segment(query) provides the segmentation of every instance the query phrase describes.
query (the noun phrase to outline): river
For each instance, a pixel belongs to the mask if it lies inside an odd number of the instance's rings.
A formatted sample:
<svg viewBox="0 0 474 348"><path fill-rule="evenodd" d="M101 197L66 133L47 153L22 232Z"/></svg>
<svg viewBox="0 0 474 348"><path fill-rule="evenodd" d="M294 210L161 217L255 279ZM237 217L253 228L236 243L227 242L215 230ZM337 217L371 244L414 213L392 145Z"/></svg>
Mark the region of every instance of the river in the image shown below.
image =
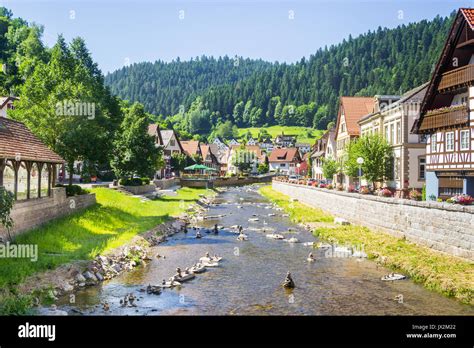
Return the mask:
<svg viewBox="0 0 474 348"><path fill-rule="evenodd" d="M166 242L154 247L153 254L163 254L166 258L155 258L144 267L139 267L102 284L82 289L76 293L74 304L69 303L69 296L61 298L58 303L59 308L71 314L98 315L457 315L474 315L474 308L428 290L408 279L390 282L380 280L391 271L367 259L354 257L328 257L327 250L314 249L315 262L310 263L305 260L312 248L302 243L318 240L310 233L292 222L257 191L258 186L233 187L219 194L207 212L208 216L222 215L221 217L196 222L204 230L217 224L225 227L217 235L203 233L203 239L196 239L193 233L177 233ZM178 288L166 289L159 295L148 294L139 291L149 284L157 284L173 275L176 267L186 268L191 266L208 251L223 257L219 267L210 269ZM237 241L235 233L230 232L229 227L238 224L243 225L244 231L249 237L249 241ZM301 243L291 243L267 238L266 234L274 231L283 234L287 238L296 237ZM120 299L130 293L137 295L136 307L120 307ZM287 271L291 272L296 288L288 291L281 286ZM106 312L102 305L106 300L111 306ZM258 218L255 222L248 220Z"/></svg>

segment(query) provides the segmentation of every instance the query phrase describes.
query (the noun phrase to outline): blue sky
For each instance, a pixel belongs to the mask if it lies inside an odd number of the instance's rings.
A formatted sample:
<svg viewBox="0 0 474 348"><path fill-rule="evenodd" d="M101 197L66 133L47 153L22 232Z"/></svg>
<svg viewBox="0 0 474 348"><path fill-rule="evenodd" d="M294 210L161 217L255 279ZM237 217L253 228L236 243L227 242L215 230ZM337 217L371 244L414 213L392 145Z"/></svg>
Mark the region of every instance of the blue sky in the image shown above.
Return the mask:
<svg viewBox="0 0 474 348"><path fill-rule="evenodd" d="M458 7L474 7L474 1L454 0L295 0L182 0L94 0L0 0L0 4L12 10L14 15L45 26L44 40L48 46L52 46L61 32L69 40L77 35L85 39L94 59L105 73L135 62L160 60L169 61L179 56L183 60L202 55L236 55L267 60L293 62L313 53L320 47L339 43L351 33L353 37L379 27L393 27L424 19L431 19L437 15L445 16Z"/></svg>

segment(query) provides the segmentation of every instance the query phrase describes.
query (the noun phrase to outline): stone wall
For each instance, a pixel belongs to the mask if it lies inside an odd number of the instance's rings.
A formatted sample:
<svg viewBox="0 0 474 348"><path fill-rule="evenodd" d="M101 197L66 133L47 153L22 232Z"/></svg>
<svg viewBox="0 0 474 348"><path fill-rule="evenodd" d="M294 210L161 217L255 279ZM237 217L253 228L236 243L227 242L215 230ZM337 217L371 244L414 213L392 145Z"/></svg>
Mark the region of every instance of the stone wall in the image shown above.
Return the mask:
<svg viewBox="0 0 474 348"><path fill-rule="evenodd" d="M211 180L182 178L180 182L181 186L188 187L203 188L210 187L208 188L214 187L237 186L249 185L251 184L258 183L271 182L273 175L268 175L266 176L250 177L240 178L236 177L222 178L216 178Z"/></svg>
<svg viewBox="0 0 474 348"><path fill-rule="evenodd" d="M457 256L469 259L474 259L474 206L466 206L435 202L420 202L403 199L389 198L356 194L273 181L273 189L314 207L318 207L336 216L345 218L353 223L384 231L398 237L405 237L409 240L425 246Z"/></svg>
<svg viewBox="0 0 474 348"><path fill-rule="evenodd" d="M156 186L153 184L149 184L151 185L132 186L121 186L123 189L134 195L140 195L153 192L156 190Z"/></svg>
<svg viewBox="0 0 474 348"><path fill-rule="evenodd" d="M62 186L57 188L53 188L51 197L21 201L16 202L12 210L11 215L14 221L14 227L10 234L14 236L50 221L50 220L70 214L86 208L96 203L96 199L95 194L88 194L71 197L66 197L66 191ZM7 236L6 230L0 226L0 238L5 240Z"/></svg>
<svg viewBox="0 0 474 348"><path fill-rule="evenodd" d="M154 183L157 188L162 189L168 189L171 187L175 186L180 185L180 179L178 178L174 178L170 179L166 179L154 180Z"/></svg>

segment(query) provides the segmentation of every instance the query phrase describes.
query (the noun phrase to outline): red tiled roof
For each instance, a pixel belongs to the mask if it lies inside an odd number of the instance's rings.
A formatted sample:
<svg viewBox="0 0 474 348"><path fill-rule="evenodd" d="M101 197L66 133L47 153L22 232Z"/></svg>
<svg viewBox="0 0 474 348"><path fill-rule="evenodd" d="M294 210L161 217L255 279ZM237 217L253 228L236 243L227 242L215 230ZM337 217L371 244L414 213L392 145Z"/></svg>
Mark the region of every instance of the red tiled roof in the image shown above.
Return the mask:
<svg viewBox="0 0 474 348"><path fill-rule="evenodd" d="M472 8L461 8L460 10L464 16L471 29L474 30L474 9Z"/></svg>
<svg viewBox="0 0 474 348"><path fill-rule="evenodd" d="M359 127L357 123L362 117L373 112L374 107L375 103L375 98L371 97L340 97L340 108L337 121L336 130L338 133L340 120L341 119L342 109L344 110L344 116L348 133L351 135L359 135L360 131Z"/></svg>
<svg viewBox="0 0 474 348"><path fill-rule="evenodd" d="M199 141L189 140L191 141L181 141L181 144L185 152L190 156L197 155L195 154L200 154L200 145Z"/></svg>
<svg viewBox="0 0 474 348"><path fill-rule="evenodd" d="M297 149L295 148L277 148L272 151L269 157L269 162L292 162L296 159L297 161L299 158L299 154Z"/></svg>
<svg viewBox="0 0 474 348"><path fill-rule="evenodd" d="M22 160L35 161L51 163L64 163L64 160L60 156L50 149L29 130L23 123L6 118L0 118L0 158L11 159L15 159L18 157Z"/></svg>

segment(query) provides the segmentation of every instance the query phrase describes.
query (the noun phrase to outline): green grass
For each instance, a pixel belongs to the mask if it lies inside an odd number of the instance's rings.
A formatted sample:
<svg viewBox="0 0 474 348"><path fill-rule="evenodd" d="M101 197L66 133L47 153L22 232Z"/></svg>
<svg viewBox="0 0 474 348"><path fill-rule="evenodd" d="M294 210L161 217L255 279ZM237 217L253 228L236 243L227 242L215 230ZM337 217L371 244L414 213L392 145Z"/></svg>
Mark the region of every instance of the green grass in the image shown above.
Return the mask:
<svg viewBox="0 0 474 348"><path fill-rule="evenodd" d="M179 190L177 196L168 196L151 201L142 202L139 198L129 196L113 190L103 188L91 189L96 195L98 204L85 210L69 216L55 220L47 224L19 236L15 241L17 243L38 245L38 259L36 263L26 259L0 259L0 289L13 288L34 273L52 269L62 264L77 260L88 260L93 258L97 255L108 251L129 241L136 235L151 229L173 216L179 215L191 204L199 200L199 194L212 194L213 192L202 189L184 188Z"/></svg>
<svg viewBox="0 0 474 348"><path fill-rule="evenodd" d="M427 288L457 299L461 302L472 305L474 304L474 266L472 262L441 253L428 248L411 243L404 239L400 239L383 232L375 232L365 227L353 225L345 226L321 224L313 233L320 238L329 242L344 245L362 245L369 258L373 259L394 270L402 272L418 283L422 284ZM290 202L289 197L274 190L269 186L264 186L259 190L262 194L286 210L295 221L302 222L324 222L333 221L333 217L321 210L296 202Z"/></svg>
<svg viewBox="0 0 474 348"><path fill-rule="evenodd" d="M278 135L280 135L283 131L285 135L297 135L297 142L313 144L317 138L321 136L323 132L322 130L316 130L312 128L295 126L273 126L269 127L262 127L240 128L239 131L239 137L244 137L249 129L255 139L256 138L260 130L264 128L271 135L273 139ZM312 134L308 135L308 131Z"/></svg>

